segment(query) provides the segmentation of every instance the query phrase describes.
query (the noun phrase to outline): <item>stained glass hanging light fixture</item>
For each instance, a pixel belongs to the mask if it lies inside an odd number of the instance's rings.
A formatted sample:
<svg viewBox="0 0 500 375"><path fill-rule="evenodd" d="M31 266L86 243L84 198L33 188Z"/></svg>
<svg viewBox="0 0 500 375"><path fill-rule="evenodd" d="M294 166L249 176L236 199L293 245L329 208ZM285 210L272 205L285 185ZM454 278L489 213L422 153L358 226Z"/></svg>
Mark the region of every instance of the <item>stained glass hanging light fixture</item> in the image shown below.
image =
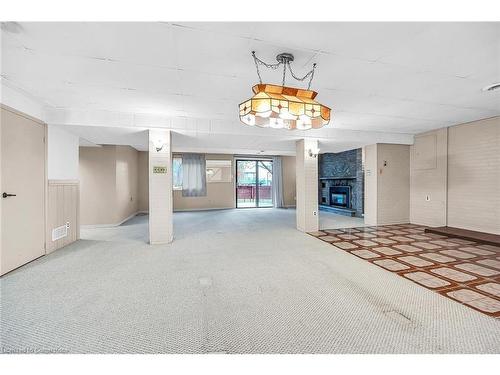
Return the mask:
<svg viewBox="0 0 500 375"><path fill-rule="evenodd" d="M276 57L278 64L268 64L257 58L254 51L252 53L260 83L252 87L254 96L239 105L239 115L242 122L248 125L269 128L296 130L304 130L321 128L330 122L330 109L314 100L318 93L309 89L313 78L316 65L303 77L297 77L294 73L290 64L294 59L293 55L288 53L281 53ZM259 69L259 64L271 69L276 69L283 65L282 85L264 84L262 81ZM303 81L309 78L307 90L285 86L285 79L287 68L293 78L299 81Z"/></svg>

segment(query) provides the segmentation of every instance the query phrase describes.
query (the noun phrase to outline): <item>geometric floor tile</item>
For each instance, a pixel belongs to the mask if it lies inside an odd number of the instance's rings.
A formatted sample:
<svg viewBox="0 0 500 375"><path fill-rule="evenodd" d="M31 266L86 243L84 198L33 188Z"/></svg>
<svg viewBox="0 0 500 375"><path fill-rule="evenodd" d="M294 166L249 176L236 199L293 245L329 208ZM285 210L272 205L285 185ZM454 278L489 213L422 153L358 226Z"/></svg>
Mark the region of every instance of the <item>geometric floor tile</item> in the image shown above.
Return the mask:
<svg viewBox="0 0 500 375"><path fill-rule="evenodd" d="M450 238L449 240L456 243L460 244L469 245L475 244L475 242L473 241L457 238Z"/></svg>
<svg viewBox="0 0 500 375"><path fill-rule="evenodd" d="M482 294L466 289L462 289L457 291L446 293L451 297L465 304L487 313L495 313L500 312L500 300L488 297Z"/></svg>
<svg viewBox="0 0 500 375"><path fill-rule="evenodd" d="M415 242L411 245L419 247L423 249L430 250L441 248L441 246L433 244L429 242Z"/></svg>
<svg viewBox="0 0 500 375"><path fill-rule="evenodd" d="M465 303L487 313L495 313L500 312L500 301L497 300L489 297L484 297L484 298Z"/></svg>
<svg viewBox="0 0 500 375"><path fill-rule="evenodd" d="M380 255L376 253L372 252L368 250L352 250L354 251L350 251L350 253L365 259L377 258L381 256Z"/></svg>
<svg viewBox="0 0 500 375"><path fill-rule="evenodd" d="M459 247L459 250L464 251L475 254L476 255L486 256L495 254L494 252L483 249L476 247L468 246L466 247Z"/></svg>
<svg viewBox="0 0 500 375"><path fill-rule="evenodd" d="M495 296L500 297L500 285L499 283L489 282L489 283L478 285L475 286L475 288Z"/></svg>
<svg viewBox="0 0 500 375"><path fill-rule="evenodd" d="M378 246L378 244L379 243L368 240L353 240L353 244L354 243L361 246L368 247L374 246Z"/></svg>
<svg viewBox="0 0 500 375"><path fill-rule="evenodd" d="M397 230L389 230L391 231L387 231L395 235L407 235L408 233L407 231Z"/></svg>
<svg viewBox="0 0 500 375"><path fill-rule="evenodd" d="M388 232L382 231L375 231L371 232L371 233L377 236L393 236L393 234Z"/></svg>
<svg viewBox="0 0 500 375"><path fill-rule="evenodd" d="M322 231L316 231L314 232L310 232L308 233L316 237L326 235L326 233Z"/></svg>
<svg viewBox="0 0 500 375"><path fill-rule="evenodd" d="M424 233L424 229L422 228L416 228L414 229L407 229L406 231L409 233L415 234L419 234Z"/></svg>
<svg viewBox="0 0 500 375"><path fill-rule="evenodd" d="M446 286L451 285L448 281L436 277L424 272L415 272L411 273L405 273L403 276L412 280L429 288L438 288Z"/></svg>
<svg viewBox="0 0 500 375"><path fill-rule="evenodd" d="M393 236L388 238L395 241L404 243L407 242L413 242L415 241L411 238L403 236Z"/></svg>
<svg viewBox="0 0 500 375"><path fill-rule="evenodd" d="M414 246L405 244L400 244L402 245L393 245L392 247L396 248L396 249L411 253L415 252L419 252L423 251L422 249Z"/></svg>
<svg viewBox="0 0 500 375"><path fill-rule="evenodd" d="M477 279L477 277L460 271L445 267L441 267L443 268L436 268L429 271L431 272L440 275L457 282L462 282L471 281Z"/></svg>
<svg viewBox="0 0 500 375"><path fill-rule="evenodd" d="M489 267L495 268L500 270L500 261L492 259L486 259L482 260L479 260L476 262Z"/></svg>
<svg viewBox="0 0 500 375"><path fill-rule="evenodd" d="M398 262L391 259L383 259L381 260L376 260L372 262L376 264L391 271L400 271L405 270L411 268L408 266Z"/></svg>
<svg viewBox="0 0 500 375"><path fill-rule="evenodd" d="M347 252L386 270L397 274L454 301L496 318L500 319L500 247L480 244L475 242L453 237L425 232L426 227L412 224L397 224L384 226L321 230L310 234L342 251Z"/></svg>
<svg viewBox="0 0 500 375"><path fill-rule="evenodd" d="M455 262L457 260L454 258L448 257L444 255L437 253L423 253L419 256L441 263Z"/></svg>
<svg viewBox="0 0 500 375"><path fill-rule="evenodd" d="M433 233L425 233L425 235L434 239L447 239L448 237L446 236Z"/></svg>
<svg viewBox="0 0 500 375"><path fill-rule="evenodd" d="M450 250L446 250L438 251L442 254L449 256L455 257L461 259L470 259L476 257L476 255L475 255L458 250L452 249Z"/></svg>
<svg viewBox="0 0 500 375"><path fill-rule="evenodd" d="M397 255L402 254L402 252L387 246L384 246L380 247L375 247L371 249L375 251L376 251L385 255Z"/></svg>
<svg viewBox="0 0 500 375"><path fill-rule="evenodd" d="M395 244L398 242L396 241L388 238L382 237L378 237L380 238L374 238L373 241L378 242L380 244L388 245L389 244Z"/></svg>
<svg viewBox="0 0 500 375"><path fill-rule="evenodd" d="M360 238L352 234L340 234L336 236L344 240L357 240Z"/></svg>
<svg viewBox="0 0 500 375"><path fill-rule="evenodd" d="M446 293L446 294L455 299L463 303L466 303L472 301L476 299L479 299L484 297L485 296L481 294L467 289L461 289L459 290L450 292Z"/></svg>
<svg viewBox="0 0 500 375"><path fill-rule="evenodd" d="M483 249L484 249L493 251L499 253L500 253L500 247L498 246L491 245L485 244L481 245L476 246Z"/></svg>
<svg viewBox="0 0 500 375"><path fill-rule="evenodd" d="M402 257L398 257L397 260L400 261L407 263L416 267L424 267L433 265L434 263L428 261L418 257L414 256L406 256Z"/></svg>
<svg viewBox="0 0 500 375"><path fill-rule="evenodd" d="M452 247L459 246L459 244L450 241L442 240L432 240L431 243L444 247Z"/></svg>
<svg viewBox="0 0 500 375"><path fill-rule="evenodd" d="M337 242L333 244L335 245L334 246L338 247L345 250L354 249L360 247L349 242Z"/></svg>
<svg viewBox="0 0 500 375"><path fill-rule="evenodd" d="M453 267L458 268L467 271L476 275L488 277L490 276L494 276L500 274L500 271L498 271L475 264L471 263L461 263L463 264L458 264Z"/></svg>
<svg viewBox="0 0 500 375"><path fill-rule="evenodd" d="M330 236L329 235L325 236L317 237L323 241L328 242L333 242L340 241L340 239L334 236Z"/></svg>
<svg viewBox="0 0 500 375"><path fill-rule="evenodd" d="M432 238L430 237L418 234L413 234L411 235L407 235L407 237L417 240L429 240Z"/></svg>

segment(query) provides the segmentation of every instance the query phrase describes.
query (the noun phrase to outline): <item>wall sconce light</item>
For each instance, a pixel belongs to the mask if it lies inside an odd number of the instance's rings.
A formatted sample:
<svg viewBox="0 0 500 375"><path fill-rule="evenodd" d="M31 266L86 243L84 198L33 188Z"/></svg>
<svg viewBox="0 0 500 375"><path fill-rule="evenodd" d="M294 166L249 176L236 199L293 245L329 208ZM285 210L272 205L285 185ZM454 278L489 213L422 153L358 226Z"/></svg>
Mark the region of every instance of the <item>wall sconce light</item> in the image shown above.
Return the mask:
<svg viewBox="0 0 500 375"><path fill-rule="evenodd" d="M165 143L161 140L160 139L153 142L154 146L157 152L160 152L163 148L165 145Z"/></svg>
<svg viewBox="0 0 500 375"><path fill-rule="evenodd" d="M319 148L315 148L313 149L309 149L308 152L309 156L315 158L317 157L320 151L320 149Z"/></svg>

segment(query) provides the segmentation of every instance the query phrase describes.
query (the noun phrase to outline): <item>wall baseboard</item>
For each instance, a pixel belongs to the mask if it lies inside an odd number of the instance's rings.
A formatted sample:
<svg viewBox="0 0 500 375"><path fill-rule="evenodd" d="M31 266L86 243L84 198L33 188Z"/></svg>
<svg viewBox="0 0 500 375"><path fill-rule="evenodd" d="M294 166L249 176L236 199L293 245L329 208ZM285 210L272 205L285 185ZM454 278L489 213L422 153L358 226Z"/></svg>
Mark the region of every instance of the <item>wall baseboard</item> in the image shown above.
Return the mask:
<svg viewBox="0 0 500 375"><path fill-rule="evenodd" d="M105 224L93 224L81 225L80 229L88 229L107 228L111 228L119 226L125 222L136 216L140 213L144 213L144 211L137 211L131 215L121 221L117 223Z"/></svg>
<svg viewBox="0 0 500 375"><path fill-rule="evenodd" d="M409 224L410 222L410 220L408 219L404 220L394 221L381 222L378 222L376 225L376 226L391 225L405 224Z"/></svg>
<svg viewBox="0 0 500 375"><path fill-rule="evenodd" d="M203 208L185 209L174 209L174 212L186 212L203 211L222 210L236 209L236 207L221 207L215 208Z"/></svg>

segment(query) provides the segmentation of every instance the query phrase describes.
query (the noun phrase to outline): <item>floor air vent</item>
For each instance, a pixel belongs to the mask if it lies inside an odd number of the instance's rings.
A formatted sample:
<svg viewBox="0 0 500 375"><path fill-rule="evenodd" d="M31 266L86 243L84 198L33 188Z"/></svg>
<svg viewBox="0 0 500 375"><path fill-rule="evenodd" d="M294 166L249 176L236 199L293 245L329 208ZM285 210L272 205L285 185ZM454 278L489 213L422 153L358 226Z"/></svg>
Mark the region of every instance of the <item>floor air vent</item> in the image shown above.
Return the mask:
<svg viewBox="0 0 500 375"><path fill-rule="evenodd" d="M64 225L53 229L52 232L52 241L54 241L58 240L67 236L67 229L68 229L66 225Z"/></svg>

